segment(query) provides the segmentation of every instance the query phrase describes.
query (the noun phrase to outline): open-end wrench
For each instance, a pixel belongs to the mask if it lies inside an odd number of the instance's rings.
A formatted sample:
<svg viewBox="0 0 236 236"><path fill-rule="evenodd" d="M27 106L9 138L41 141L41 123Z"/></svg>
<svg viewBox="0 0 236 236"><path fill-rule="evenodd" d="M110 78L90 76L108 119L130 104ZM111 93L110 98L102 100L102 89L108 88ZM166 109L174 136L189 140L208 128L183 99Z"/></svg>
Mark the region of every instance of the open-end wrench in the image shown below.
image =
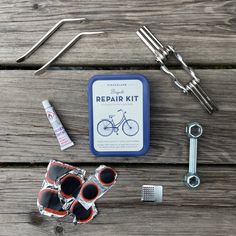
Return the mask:
<svg viewBox="0 0 236 236"><path fill-rule="evenodd" d="M197 139L201 136L203 132L203 128L202 127L199 123L195 122L190 122L192 123L188 123L186 127L186 134L189 139L190 139L189 150L189 170L184 179L186 185L190 188L197 188L200 184L200 179L197 173L197 144L198 140Z"/></svg>

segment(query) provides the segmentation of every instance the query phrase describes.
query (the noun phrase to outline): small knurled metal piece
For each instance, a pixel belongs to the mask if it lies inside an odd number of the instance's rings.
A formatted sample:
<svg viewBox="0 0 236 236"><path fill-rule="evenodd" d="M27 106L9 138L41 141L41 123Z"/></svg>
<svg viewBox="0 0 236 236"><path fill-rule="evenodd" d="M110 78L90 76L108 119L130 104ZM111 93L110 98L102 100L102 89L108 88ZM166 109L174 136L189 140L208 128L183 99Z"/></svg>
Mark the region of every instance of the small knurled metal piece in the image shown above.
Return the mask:
<svg viewBox="0 0 236 236"><path fill-rule="evenodd" d="M146 202L154 202L161 203L163 200L163 186L151 185L143 185L142 188L142 192L141 201Z"/></svg>

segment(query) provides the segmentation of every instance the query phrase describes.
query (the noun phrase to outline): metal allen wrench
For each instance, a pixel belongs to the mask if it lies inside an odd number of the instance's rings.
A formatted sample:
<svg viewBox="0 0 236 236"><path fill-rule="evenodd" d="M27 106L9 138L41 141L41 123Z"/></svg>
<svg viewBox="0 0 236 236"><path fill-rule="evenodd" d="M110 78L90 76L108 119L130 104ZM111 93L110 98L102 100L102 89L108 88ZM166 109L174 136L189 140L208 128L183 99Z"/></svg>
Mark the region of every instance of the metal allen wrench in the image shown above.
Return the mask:
<svg viewBox="0 0 236 236"><path fill-rule="evenodd" d="M183 61L182 57L173 47L168 45L164 46L151 32L145 25L136 32L137 34L152 52L156 58L156 61L160 63L161 70L165 72L172 80L176 87L181 90L185 94L193 94L194 96L206 110L210 114L211 114L218 109L211 99L202 88L200 85L200 79L196 75L192 69ZM166 67L165 63L170 55L174 56L188 75L191 77L191 81L185 85L183 85L171 71Z"/></svg>
<svg viewBox="0 0 236 236"><path fill-rule="evenodd" d="M52 27L38 42L34 44L34 46L30 49L22 56L16 60L18 63L22 62L26 59L30 57L37 49L59 29L63 24L71 22L82 22L86 20L86 18L75 18L73 19L63 19L61 20ZM40 70L35 71L35 75L39 75L45 72L50 65L58 58L76 43L82 36L91 35L103 34L106 32L101 31L98 31L94 32L82 32L78 34L68 43L51 59L44 65L39 69Z"/></svg>

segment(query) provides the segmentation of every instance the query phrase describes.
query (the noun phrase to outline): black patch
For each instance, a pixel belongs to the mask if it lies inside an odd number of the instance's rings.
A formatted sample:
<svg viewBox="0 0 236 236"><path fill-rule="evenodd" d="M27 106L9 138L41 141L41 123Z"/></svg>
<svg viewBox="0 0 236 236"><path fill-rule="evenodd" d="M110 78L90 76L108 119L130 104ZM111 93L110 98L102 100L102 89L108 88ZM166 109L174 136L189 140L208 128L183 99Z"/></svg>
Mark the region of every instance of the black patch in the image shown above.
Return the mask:
<svg viewBox="0 0 236 236"><path fill-rule="evenodd" d="M112 169L108 168L106 168L100 172L100 179L103 183L108 184L112 184L115 179L115 173Z"/></svg>
<svg viewBox="0 0 236 236"><path fill-rule="evenodd" d="M64 194L75 197L78 195L81 188L81 181L79 181L79 179L73 176L68 176L63 180L62 178L61 186L61 190Z"/></svg>
<svg viewBox="0 0 236 236"><path fill-rule="evenodd" d="M87 200L92 200L97 197L98 193L98 188L93 184L89 184L83 188L83 193L82 193L84 198L89 199Z"/></svg>
<svg viewBox="0 0 236 236"><path fill-rule="evenodd" d="M92 207L90 207L87 211L78 201L73 208L73 211L72 212L75 216L78 222L79 221L84 221L88 219L89 219L90 215L91 217L92 211Z"/></svg>

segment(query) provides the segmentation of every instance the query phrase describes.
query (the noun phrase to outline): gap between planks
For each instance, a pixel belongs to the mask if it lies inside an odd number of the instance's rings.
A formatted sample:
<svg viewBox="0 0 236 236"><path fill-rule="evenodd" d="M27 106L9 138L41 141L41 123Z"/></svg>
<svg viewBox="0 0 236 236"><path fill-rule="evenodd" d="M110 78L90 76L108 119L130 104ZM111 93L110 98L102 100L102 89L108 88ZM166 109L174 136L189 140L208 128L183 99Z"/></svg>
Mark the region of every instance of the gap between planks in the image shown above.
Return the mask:
<svg viewBox="0 0 236 236"><path fill-rule="evenodd" d="M160 71L160 64L158 63L147 65L140 64L140 65L136 64L130 65L121 64L113 65L108 65L110 64L104 65L100 64L88 65L84 64L78 65L73 64L69 65L57 65L56 63L49 67L47 71L75 71L80 70L78 71L89 70L142 70L155 70ZM236 64L229 64L231 63L223 64L211 64L207 65L203 64L193 64L189 63L188 66L195 70L195 69L208 70L236 69ZM24 70L31 71L32 69L32 74L33 74L35 70L39 69L44 64L38 64L21 65L23 64L10 65L6 64L6 65L2 64L1 66L0 64L0 70ZM179 65L167 65L168 68L174 70L183 70L183 68Z"/></svg>
<svg viewBox="0 0 236 236"><path fill-rule="evenodd" d="M114 167L123 168L121 167L130 168L147 168L151 167L166 168L171 168L175 167L182 168L186 168L188 167L188 163L184 164L178 163L174 164L174 163L167 164L163 163L131 163L127 162L121 163L123 162L116 162L104 161L100 163L92 162L68 162L68 164L82 167L84 166L95 167L102 164L107 165L111 165ZM49 162L34 163L26 162L0 162L0 169L3 168L29 168L33 169L38 168L45 168L48 166ZM205 167L218 167L223 169L232 168L236 168L236 164L235 163L229 164L210 164L198 163L198 168ZM67 160L61 162L67 163L66 161ZM61 160L56 160L59 161Z"/></svg>

